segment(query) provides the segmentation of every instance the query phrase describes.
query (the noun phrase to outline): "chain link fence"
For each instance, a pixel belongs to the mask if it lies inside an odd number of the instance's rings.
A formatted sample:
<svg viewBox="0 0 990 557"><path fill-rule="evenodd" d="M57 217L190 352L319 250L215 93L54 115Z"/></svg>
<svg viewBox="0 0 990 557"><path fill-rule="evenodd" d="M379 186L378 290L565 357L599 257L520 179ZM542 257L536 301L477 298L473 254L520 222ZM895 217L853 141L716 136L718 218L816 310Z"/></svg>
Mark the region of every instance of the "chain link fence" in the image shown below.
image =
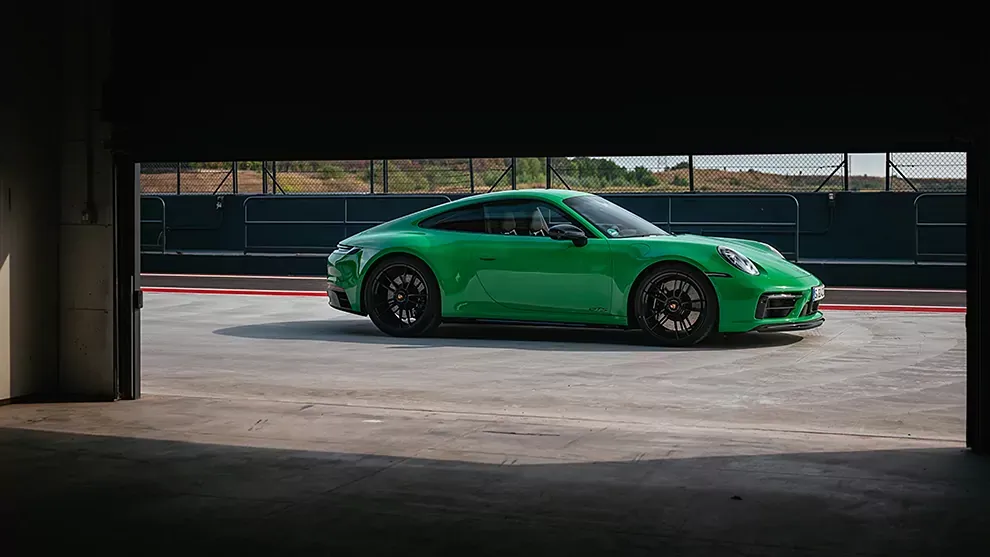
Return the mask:
<svg viewBox="0 0 990 557"><path fill-rule="evenodd" d="M231 193L278 195L353 193L440 194L482 193L499 189L564 188L599 193L637 192L650 193L730 192L741 193L788 193L826 191L878 191L965 192L966 186L966 153L891 153L868 155L827 154L590 157L438 159L322 161L252 161L185 163L149 163L141 165L141 187L144 194L208 194ZM852 174L849 157L873 157L877 163L864 165L870 172Z"/></svg>
<svg viewBox="0 0 990 557"><path fill-rule="evenodd" d="M340 193L369 193L374 175L374 160L351 160L349 161L289 161L267 162L263 164L257 183L258 191L263 193L267 192L283 194Z"/></svg>
<svg viewBox="0 0 990 557"><path fill-rule="evenodd" d="M889 191L943 192L948 193L965 193L967 184L966 163L966 153L890 153L887 162Z"/></svg>
<svg viewBox="0 0 990 557"><path fill-rule="evenodd" d="M387 177L387 184L380 184L379 192L394 193L475 193L487 191L501 184L506 184L510 182L511 159L488 158L484 159L427 159L379 161L386 172L383 177Z"/></svg>
<svg viewBox="0 0 990 557"><path fill-rule="evenodd" d="M694 157L694 185L696 191L719 192L755 192L788 193L845 190L844 171L846 158L845 154L794 154L790 155L723 155Z"/></svg>
<svg viewBox="0 0 990 557"><path fill-rule="evenodd" d="M690 191L689 156L662 156L658 157L553 157L550 162L550 187L558 187L565 186L575 190L600 193L635 192L650 192L659 193ZM545 174L541 168L540 174L546 184Z"/></svg>

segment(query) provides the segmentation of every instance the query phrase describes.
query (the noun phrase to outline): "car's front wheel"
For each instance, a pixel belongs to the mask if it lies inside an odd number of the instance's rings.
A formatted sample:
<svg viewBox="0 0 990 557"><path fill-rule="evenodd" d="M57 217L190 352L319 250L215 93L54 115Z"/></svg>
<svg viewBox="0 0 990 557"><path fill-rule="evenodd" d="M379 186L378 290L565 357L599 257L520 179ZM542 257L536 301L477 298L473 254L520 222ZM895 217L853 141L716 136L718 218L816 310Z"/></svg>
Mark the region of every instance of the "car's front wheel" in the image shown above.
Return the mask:
<svg viewBox="0 0 990 557"><path fill-rule="evenodd" d="M365 286L364 304L368 315L379 330L391 336L402 337L422 336L432 332L440 323L440 304L439 285L429 268L419 260L408 256L393 256L375 265Z"/></svg>
<svg viewBox="0 0 990 557"><path fill-rule="evenodd" d="M718 313L717 295L707 278L698 270L685 264L669 263L650 269L633 294L635 298L634 311L638 324L654 342L664 346L690 346L698 343L708 337L715 327Z"/></svg>

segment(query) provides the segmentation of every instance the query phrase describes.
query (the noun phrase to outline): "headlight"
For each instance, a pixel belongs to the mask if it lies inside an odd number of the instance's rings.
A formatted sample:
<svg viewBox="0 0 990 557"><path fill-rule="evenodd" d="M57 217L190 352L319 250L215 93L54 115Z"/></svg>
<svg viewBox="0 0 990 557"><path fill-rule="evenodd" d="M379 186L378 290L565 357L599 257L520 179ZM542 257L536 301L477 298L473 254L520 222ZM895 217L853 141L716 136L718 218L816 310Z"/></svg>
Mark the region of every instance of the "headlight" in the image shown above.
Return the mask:
<svg viewBox="0 0 990 557"><path fill-rule="evenodd" d="M350 255L360 251L360 248L346 245L342 244L338 244L334 252L335 254L346 255Z"/></svg>
<svg viewBox="0 0 990 557"><path fill-rule="evenodd" d="M786 259L780 251L778 250L773 246L769 244L761 242L761 243L772 251L778 256L783 259Z"/></svg>
<svg viewBox="0 0 990 557"><path fill-rule="evenodd" d="M730 264L744 272L751 275L759 275L759 271L753 262L743 255L730 248L719 246L718 249L719 254Z"/></svg>

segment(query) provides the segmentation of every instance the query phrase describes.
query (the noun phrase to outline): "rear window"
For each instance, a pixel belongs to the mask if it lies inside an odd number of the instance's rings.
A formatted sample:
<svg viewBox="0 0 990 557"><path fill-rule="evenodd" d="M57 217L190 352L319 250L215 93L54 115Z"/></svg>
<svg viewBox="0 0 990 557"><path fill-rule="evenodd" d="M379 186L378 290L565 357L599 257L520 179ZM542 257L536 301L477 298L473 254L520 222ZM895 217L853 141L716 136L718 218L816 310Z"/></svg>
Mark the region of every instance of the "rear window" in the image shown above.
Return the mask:
<svg viewBox="0 0 990 557"><path fill-rule="evenodd" d="M419 226L431 229L464 232L485 233L485 220L481 205L478 204L449 211L430 217L421 222Z"/></svg>

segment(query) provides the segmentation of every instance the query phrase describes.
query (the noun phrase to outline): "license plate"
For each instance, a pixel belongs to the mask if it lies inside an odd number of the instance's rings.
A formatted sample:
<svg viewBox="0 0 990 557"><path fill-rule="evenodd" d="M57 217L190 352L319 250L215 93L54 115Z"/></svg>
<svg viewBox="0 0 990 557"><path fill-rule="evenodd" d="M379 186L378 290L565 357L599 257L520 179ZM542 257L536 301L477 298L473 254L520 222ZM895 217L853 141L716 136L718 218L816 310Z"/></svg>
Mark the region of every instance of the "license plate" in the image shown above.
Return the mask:
<svg viewBox="0 0 990 557"><path fill-rule="evenodd" d="M819 286L813 287L812 296L812 301L817 301L822 300L825 296L825 288L823 284Z"/></svg>

